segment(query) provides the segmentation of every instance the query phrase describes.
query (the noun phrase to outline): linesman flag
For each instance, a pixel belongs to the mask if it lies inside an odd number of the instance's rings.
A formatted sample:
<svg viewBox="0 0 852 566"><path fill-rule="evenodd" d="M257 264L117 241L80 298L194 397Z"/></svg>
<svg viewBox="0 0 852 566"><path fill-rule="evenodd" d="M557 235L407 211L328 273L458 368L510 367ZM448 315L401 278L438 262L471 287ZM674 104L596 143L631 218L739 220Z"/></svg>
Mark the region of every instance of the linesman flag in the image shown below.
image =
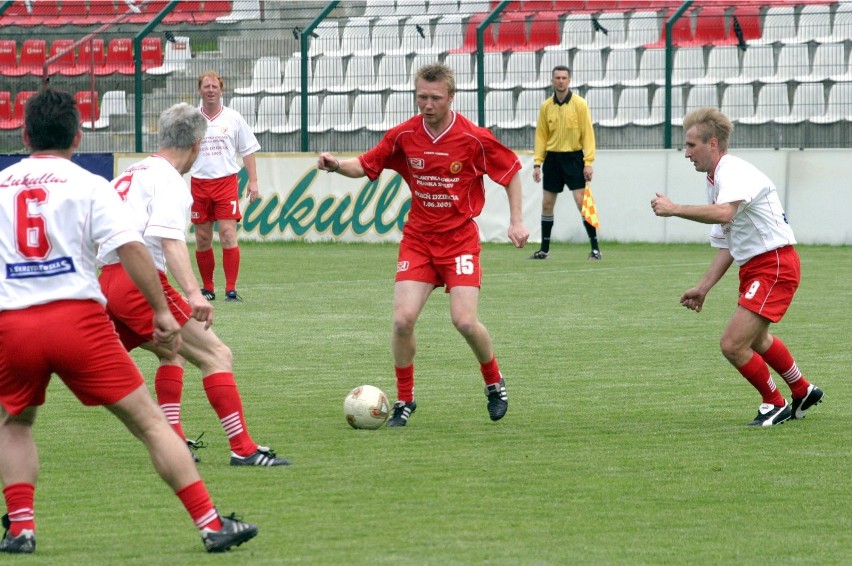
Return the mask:
<svg viewBox="0 0 852 566"><path fill-rule="evenodd" d="M599 220L595 204L590 185L588 183L585 187L583 197L581 214L586 221L595 228L598 229L600 226Z"/></svg>

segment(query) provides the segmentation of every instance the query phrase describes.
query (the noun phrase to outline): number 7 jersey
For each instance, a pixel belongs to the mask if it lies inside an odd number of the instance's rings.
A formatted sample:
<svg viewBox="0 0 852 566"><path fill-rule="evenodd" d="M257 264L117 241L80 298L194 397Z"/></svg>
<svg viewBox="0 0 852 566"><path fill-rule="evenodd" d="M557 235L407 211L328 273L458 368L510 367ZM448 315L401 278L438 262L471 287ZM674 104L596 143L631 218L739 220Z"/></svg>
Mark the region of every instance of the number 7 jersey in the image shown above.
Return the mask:
<svg viewBox="0 0 852 566"><path fill-rule="evenodd" d="M0 277L0 310L16 310L60 300L93 300L106 304L96 276L95 247L109 252L131 241L141 241L141 236L135 231L118 195L106 180L61 157L32 155L0 172L0 258L3 270Z"/></svg>

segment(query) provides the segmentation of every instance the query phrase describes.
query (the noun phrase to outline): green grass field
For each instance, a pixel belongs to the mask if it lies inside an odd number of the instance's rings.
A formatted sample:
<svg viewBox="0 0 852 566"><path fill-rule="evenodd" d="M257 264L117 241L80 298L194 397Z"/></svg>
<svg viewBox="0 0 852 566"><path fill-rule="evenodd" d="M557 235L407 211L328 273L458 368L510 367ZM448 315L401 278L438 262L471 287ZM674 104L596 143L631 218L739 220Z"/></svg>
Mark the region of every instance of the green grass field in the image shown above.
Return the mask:
<svg viewBox="0 0 852 566"><path fill-rule="evenodd" d="M805 375L825 390L827 399L805 419L763 430L744 426L756 413L760 397L721 356L717 340L736 303L736 276L733 269L711 294L700 315L678 305L678 296L704 273L714 252L700 245L605 245L603 262L587 262L587 246L556 245L548 262L526 261L534 247L518 251L506 245L486 245L483 252L484 285L479 314L492 334L510 394L510 413L497 424L488 419L481 378L472 353L450 324L447 295L435 292L418 323L417 411L405 429L352 430L342 416L342 401L351 387L370 382L396 399L389 346L396 245L294 244L242 245L241 303L216 302L215 331L230 345L252 436L295 462L289 468L249 469L228 467L228 444L193 367L186 371L184 426L189 435L205 433L200 470L220 510L260 524L259 537L223 556L206 556L194 527L177 500L154 473L143 449L104 409L82 408L56 379L35 428L43 464L37 496L38 550L21 564L291 564L848 564L852 547L852 496L849 486L852 391L849 387L852 247L800 247L804 279L790 312L774 329L787 342ZM154 376L154 358L143 352L134 355L148 378Z"/></svg>

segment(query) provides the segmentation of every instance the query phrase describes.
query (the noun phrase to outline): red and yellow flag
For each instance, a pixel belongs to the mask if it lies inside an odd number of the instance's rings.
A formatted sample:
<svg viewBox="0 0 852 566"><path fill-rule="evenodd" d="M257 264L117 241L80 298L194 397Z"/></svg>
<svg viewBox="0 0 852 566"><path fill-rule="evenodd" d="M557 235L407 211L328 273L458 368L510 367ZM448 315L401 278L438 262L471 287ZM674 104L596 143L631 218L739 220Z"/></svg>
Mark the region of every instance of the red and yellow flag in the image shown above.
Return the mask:
<svg viewBox="0 0 852 566"><path fill-rule="evenodd" d="M589 183L587 184L584 190L581 213L583 217L588 223L596 228L596 229L600 227L597 211Z"/></svg>

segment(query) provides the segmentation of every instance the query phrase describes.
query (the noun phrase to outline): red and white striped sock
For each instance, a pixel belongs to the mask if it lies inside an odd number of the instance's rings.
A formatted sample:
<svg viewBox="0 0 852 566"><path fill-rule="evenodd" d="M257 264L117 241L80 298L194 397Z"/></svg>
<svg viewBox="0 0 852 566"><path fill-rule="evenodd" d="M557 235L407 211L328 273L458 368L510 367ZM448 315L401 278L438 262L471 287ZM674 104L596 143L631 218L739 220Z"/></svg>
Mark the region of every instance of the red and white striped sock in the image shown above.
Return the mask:
<svg viewBox="0 0 852 566"><path fill-rule="evenodd" d="M214 409L228 437L231 449L236 454L244 457L253 454L257 449L257 445L252 439L247 430L242 403L233 374L229 372L221 372L208 375L203 380L204 389L210 403Z"/></svg>

